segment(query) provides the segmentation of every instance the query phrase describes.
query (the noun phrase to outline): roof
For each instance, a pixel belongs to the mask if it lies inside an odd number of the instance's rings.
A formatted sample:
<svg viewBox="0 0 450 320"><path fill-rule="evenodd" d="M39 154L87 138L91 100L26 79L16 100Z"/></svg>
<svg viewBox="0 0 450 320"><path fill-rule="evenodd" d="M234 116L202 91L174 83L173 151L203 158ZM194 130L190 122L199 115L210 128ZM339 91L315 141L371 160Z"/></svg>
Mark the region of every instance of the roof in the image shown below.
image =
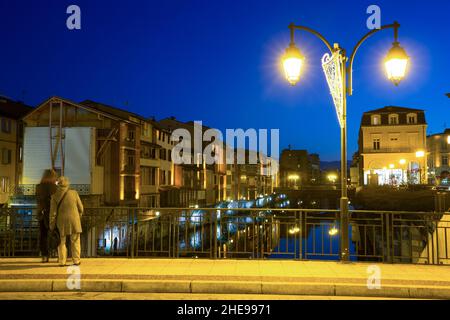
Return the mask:
<svg viewBox="0 0 450 320"><path fill-rule="evenodd" d="M424 110L419 109L409 108L397 106L385 106L385 107L369 111L363 113L367 114L370 113L370 114L375 113L398 113L417 112L424 112Z"/></svg>
<svg viewBox="0 0 450 320"><path fill-rule="evenodd" d="M387 106L382 108L376 109L369 111L363 113L361 121L361 126L372 126L371 115L377 114L381 116L380 122L378 125L384 126L387 125L408 125L410 124L407 118L409 113L413 113L417 114L417 122L413 124L425 125L426 123L425 114L424 110L418 109L395 106ZM395 124L391 124L389 120L389 114L398 114L398 122Z"/></svg>
<svg viewBox="0 0 450 320"><path fill-rule="evenodd" d="M9 98L2 96L0 96L0 116L1 116L14 119L19 119L21 118L33 110L33 108L19 101L15 101Z"/></svg>
<svg viewBox="0 0 450 320"><path fill-rule="evenodd" d="M147 121L149 120L142 116L122 109L105 104L90 100L85 100L79 103L82 105L90 107L99 111L105 112L120 118L130 120L130 117L140 119L138 120Z"/></svg>
<svg viewBox="0 0 450 320"><path fill-rule="evenodd" d="M437 136L446 135L450 135L450 128L446 128L443 132L436 133L428 135L427 134L427 138Z"/></svg>

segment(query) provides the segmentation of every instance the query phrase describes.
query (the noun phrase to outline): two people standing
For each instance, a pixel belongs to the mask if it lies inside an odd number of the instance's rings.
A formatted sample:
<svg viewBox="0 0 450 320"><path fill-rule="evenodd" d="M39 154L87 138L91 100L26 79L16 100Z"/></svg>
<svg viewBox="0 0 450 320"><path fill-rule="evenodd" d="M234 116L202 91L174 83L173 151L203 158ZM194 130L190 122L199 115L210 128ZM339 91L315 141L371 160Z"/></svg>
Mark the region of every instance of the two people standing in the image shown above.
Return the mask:
<svg viewBox="0 0 450 320"><path fill-rule="evenodd" d="M56 229L59 233L58 260L60 266L65 266L67 257L66 239L69 235L71 244L72 261L75 266L81 263L80 257L81 253L80 236L82 232L81 223L81 219L84 209L80 197L76 191L70 189L70 183L68 178L63 176L56 179L56 173L52 170L46 170L41 181L36 190L36 194L37 198L40 217L41 250L43 258L43 262L48 262L49 255L48 240L48 234Z"/></svg>

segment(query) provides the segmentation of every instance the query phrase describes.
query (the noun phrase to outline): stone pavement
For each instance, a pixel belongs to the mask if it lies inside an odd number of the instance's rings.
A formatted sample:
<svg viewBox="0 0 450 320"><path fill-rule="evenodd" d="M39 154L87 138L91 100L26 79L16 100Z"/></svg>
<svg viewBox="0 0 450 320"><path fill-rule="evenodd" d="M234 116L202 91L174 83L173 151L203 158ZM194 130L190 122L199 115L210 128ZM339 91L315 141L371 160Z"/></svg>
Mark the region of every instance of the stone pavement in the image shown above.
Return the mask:
<svg viewBox="0 0 450 320"><path fill-rule="evenodd" d="M91 258L83 260L80 269L80 292L166 293L207 294L297 295L320 296L388 297L393 298L437 298L450 299L450 266L411 265L399 264L345 263L326 261L243 260L172 259ZM55 260L47 264L42 264L38 258L0 258L0 292L61 292L74 291L67 282L77 278L70 274L74 268L59 267ZM371 289L367 288L367 280L371 273L367 268L374 265L378 266L381 273L381 289Z"/></svg>

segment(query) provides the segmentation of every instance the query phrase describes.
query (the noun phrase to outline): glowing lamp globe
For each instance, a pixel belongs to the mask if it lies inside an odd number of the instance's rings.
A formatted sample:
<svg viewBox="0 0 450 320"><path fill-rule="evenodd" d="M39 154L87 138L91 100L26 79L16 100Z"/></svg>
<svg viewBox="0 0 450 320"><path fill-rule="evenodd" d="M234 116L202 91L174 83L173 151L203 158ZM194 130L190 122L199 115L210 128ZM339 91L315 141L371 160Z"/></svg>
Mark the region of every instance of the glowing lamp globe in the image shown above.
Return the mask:
<svg viewBox="0 0 450 320"><path fill-rule="evenodd" d="M392 81L397 87L400 82L405 77L409 61L409 58L404 49L400 46L398 42L394 42L392 47L389 51L385 59L385 67L388 79Z"/></svg>
<svg viewBox="0 0 450 320"><path fill-rule="evenodd" d="M285 53L282 59L282 63L286 79L291 85L295 85L299 81L304 61L304 57L299 50L292 42L288 48L287 48Z"/></svg>

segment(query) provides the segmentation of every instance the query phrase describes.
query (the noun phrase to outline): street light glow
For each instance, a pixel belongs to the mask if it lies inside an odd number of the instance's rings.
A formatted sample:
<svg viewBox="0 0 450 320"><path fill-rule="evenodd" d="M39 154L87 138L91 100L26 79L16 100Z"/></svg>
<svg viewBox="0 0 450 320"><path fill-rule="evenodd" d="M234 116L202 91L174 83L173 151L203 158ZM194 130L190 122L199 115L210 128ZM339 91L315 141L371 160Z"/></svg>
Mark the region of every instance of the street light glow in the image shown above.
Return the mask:
<svg viewBox="0 0 450 320"><path fill-rule="evenodd" d="M287 80L291 85L295 85L299 81L303 64L304 62L304 57L301 53L299 49L292 42L287 49L285 54L282 59L283 68L284 70L285 76Z"/></svg>
<svg viewBox="0 0 450 320"><path fill-rule="evenodd" d="M334 226L330 229L329 228L329 232L328 232L330 236L333 236L337 234L338 233L338 229Z"/></svg>
<svg viewBox="0 0 450 320"><path fill-rule="evenodd" d="M336 183L337 178L338 178L336 174L329 174L327 177L329 181L334 183L335 181Z"/></svg>
<svg viewBox="0 0 450 320"><path fill-rule="evenodd" d="M402 165L406 163L406 160L404 159L400 159L399 163Z"/></svg>
<svg viewBox="0 0 450 320"><path fill-rule="evenodd" d="M299 175L289 175L288 178L288 180L298 180L299 179Z"/></svg>
<svg viewBox="0 0 450 320"><path fill-rule="evenodd" d="M420 150L416 152L416 156L417 158L421 158L424 157L425 153L424 151Z"/></svg>
<svg viewBox="0 0 450 320"><path fill-rule="evenodd" d="M390 80L397 86L400 82L405 76L409 60L409 58L404 49L400 46L398 42L394 42L392 47L389 51L385 59L385 67L387 74L389 80Z"/></svg>
<svg viewBox="0 0 450 320"><path fill-rule="evenodd" d="M450 144L450 135L448 135L447 138L447 143Z"/></svg>

